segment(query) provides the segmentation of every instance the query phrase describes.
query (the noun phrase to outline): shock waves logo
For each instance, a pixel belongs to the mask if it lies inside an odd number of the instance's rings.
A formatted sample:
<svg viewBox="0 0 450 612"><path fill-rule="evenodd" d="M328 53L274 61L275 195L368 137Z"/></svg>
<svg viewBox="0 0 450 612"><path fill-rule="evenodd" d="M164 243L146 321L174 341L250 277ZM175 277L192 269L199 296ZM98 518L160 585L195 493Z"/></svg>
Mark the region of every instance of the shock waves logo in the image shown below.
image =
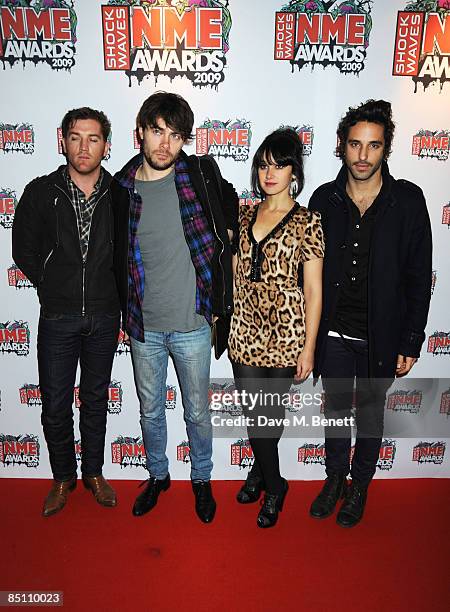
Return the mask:
<svg viewBox="0 0 450 612"><path fill-rule="evenodd" d="M145 76L153 75L156 83L161 75L167 76L171 81L176 77L185 77L198 87L217 87L224 79L224 69L226 65L226 54L229 49L229 38L232 22L227 0L144 0L111 0L107 5L102 6L104 65L105 70L126 71L131 86L133 76L140 83Z"/></svg>
<svg viewBox="0 0 450 612"><path fill-rule="evenodd" d="M17 195L15 191L11 189L7 188L0 188L0 226L6 229L11 229L13 224L15 210L17 205Z"/></svg>
<svg viewBox="0 0 450 612"><path fill-rule="evenodd" d="M445 414L447 417L450 416L450 387L448 390L442 393L441 397L440 406L440 411L439 409L440 414Z"/></svg>
<svg viewBox="0 0 450 612"><path fill-rule="evenodd" d="M37 468L39 464L40 446L38 436L26 434L16 436L4 434L0 434L0 460L5 466L18 465L23 465L30 468Z"/></svg>
<svg viewBox="0 0 450 612"><path fill-rule="evenodd" d="M412 155L418 156L420 158L436 158L441 161L445 161L448 159L449 155L450 131L446 130L428 131L430 130L420 130L417 134L413 136L412 147Z"/></svg>
<svg viewBox="0 0 450 612"><path fill-rule="evenodd" d="M450 228L450 202L449 202L443 206L442 217L442 224L446 225Z"/></svg>
<svg viewBox="0 0 450 612"><path fill-rule="evenodd" d="M359 74L364 68L369 38L372 26L371 12L373 0L324 1L291 0L288 4L284 5L275 17L275 37L274 60L289 60L293 69L297 66L299 70L308 65L313 68L317 65L324 67L335 65L341 73Z"/></svg>
<svg viewBox="0 0 450 612"><path fill-rule="evenodd" d="M404 11L398 11L393 66L393 76L406 76L411 78L415 84L414 90L416 94L418 82L422 84L425 91L430 85L439 83L441 92L445 82L450 80L450 0L418 0L408 3Z"/></svg>
<svg viewBox="0 0 450 612"><path fill-rule="evenodd" d="M256 196L254 192L247 189L245 189L240 193L239 198L239 205L242 206L253 206L260 203L261 199Z"/></svg>
<svg viewBox="0 0 450 612"><path fill-rule="evenodd" d="M427 352L431 353L434 355L446 355L450 354L450 332L439 332L435 331L434 334L430 335L428 339L428 343Z"/></svg>
<svg viewBox="0 0 450 612"><path fill-rule="evenodd" d="M248 439L240 439L231 445L231 465L237 465L240 469L249 468L253 467L254 459L253 452Z"/></svg>
<svg viewBox="0 0 450 612"><path fill-rule="evenodd" d="M0 353L14 353L18 356L26 356L29 354L30 342L30 333L27 322L21 321L16 321L12 322L8 321L5 323L0 322Z"/></svg>
<svg viewBox="0 0 450 612"><path fill-rule="evenodd" d="M146 466L146 457L144 445L141 437L135 437L137 438L119 436L111 445L112 463L116 463L120 464L121 468L132 467Z"/></svg>
<svg viewBox="0 0 450 612"><path fill-rule="evenodd" d="M314 444L306 443L299 447L298 450L297 457L299 462L308 465L316 464L321 465L325 465L325 444Z"/></svg>
<svg viewBox="0 0 450 612"><path fill-rule="evenodd" d="M226 121L206 119L203 124L196 129L196 153L200 155L207 154L216 157L232 158L236 161L241 161L243 162L248 160L252 133L250 127L252 123L244 119L237 119L233 122L230 120Z"/></svg>
<svg viewBox="0 0 450 612"><path fill-rule="evenodd" d="M77 17L72 2L61 0L6 0L6 6L0 7L0 59L5 67L7 62L11 66L19 61L37 64L44 62L57 70L70 70L75 64L75 50Z"/></svg>
<svg viewBox="0 0 450 612"><path fill-rule="evenodd" d="M20 403L30 406L42 406L42 402L41 393L39 385L25 383L19 390L20 399Z"/></svg>
<svg viewBox="0 0 450 612"><path fill-rule="evenodd" d="M381 470L390 470L393 466L396 453L396 441L391 439L383 439L380 449L376 467Z"/></svg>
<svg viewBox="0 0 450 612"><path fill-rule="evenodd" d="M433 463L439 465L443 463L446 446L445 442L438 441L440 442L420 442L413 448L412 461L415 461L419 464Z"/></svg>
<svg viewBox="0 0 450 612"><path fill-rule="evenodd" d="M0 123L0 150L2 150L6 153L13 152L21 152L25 154L33 154L35 146L35 139L33 126L29 124L10 124Z"/></svg>
<svg viewBox="0 0 450 612"><path fill-rule="evenodd" d="M314 130L313 126L309 125L297 126L281 125L279 129L284 129L288 128L294 130L298 135L301 142L303 146L303 156L309 156L312 152L312 148L314 137Z"/></svg>
<svg viewBox="0 0 450 612"><path fill-rule="evenodd" d="M187 441L183 441L178 445L177 446L177 461L179 461L185 463L189 463L190 461L190 449L189 442Z"/></svg>
<svg viewBox="0 0 450 612"><path fill-rule="evenodd" d="M107 409L108 413L113 414L120 414L122 409L123 393L122 387L122 383L114 380L109 383L108 389L108 398ZM81 403L79 396L79 386L74 387L74 396L75 406L80 409Z"/></svg>
<svg viewBox="0 0 450 612"><path fill-rule="evenodd" d="M32 288L33 286L31 282L15 264L14 264L7 270L8 274L8 282L9 286L14 287L17 289Z"/></svg>
<svg viewBox="0 0 450 612"><path fill-rule="evenodd" d="M422 403L422 391L415 390L411 391L396 390L388 395L386 409L398 412L407 412L413 414L418 414Z"/></svg>

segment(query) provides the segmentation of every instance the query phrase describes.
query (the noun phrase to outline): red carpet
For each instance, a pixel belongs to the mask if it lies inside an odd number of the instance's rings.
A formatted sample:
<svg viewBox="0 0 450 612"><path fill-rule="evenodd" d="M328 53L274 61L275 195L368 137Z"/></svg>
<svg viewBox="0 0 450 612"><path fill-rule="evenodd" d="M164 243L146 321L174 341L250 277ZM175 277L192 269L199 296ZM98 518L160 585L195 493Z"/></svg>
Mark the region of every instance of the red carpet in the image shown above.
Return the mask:
<svg viewBox="0 0 450 612"><path fill-rule="evenodd" d="M215 522L204 526L195 515L190 483L174 481L168 492L161 494L157 507L143 518L132 517L130 510L138 490L136 482L115 481L120 503L116 509L101 508L80 484L61 513L47 519L40 517L41 506L49 485L49 481L6 479L0 481L2 542L0 569L0 590L64 590L64 609L71 611L97 610L144 611L215 611L276 612L284 610L379 612L449 611L450 485L448 480L379 480L371 485L364 521L352 530L345 530L335 525L334 516L321 522L308 517L309 504L321 485L317 482L292 482L278 525L272 530L260 530L255 525L257 505L241 506L234 501L237 482L214 482L214 490L218 508Z"/></svg>

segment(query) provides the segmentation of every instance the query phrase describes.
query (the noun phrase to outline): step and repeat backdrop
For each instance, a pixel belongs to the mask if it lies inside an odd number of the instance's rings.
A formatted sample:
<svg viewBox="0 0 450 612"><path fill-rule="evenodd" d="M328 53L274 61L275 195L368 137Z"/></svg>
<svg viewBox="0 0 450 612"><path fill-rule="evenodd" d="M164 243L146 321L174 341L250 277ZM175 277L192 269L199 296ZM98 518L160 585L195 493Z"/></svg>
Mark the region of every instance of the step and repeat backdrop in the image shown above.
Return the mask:
<svg viewBox="0 0 450 612"><path fill-rule="evenodd" d="M38 175L46 174L65 162L60 145L60 121L68 109L87 105L105 111L112 123L111 151L104 165L113 173L138 151L134 119L143 100L158 89L179 93L187 99L195 112L195 138L185 151L215 156L224 176L235 185L242 206L257 205L249 180L251 158L264 136L280 126L293 126L304 144L306 183L299 200L306 206L313 189L336 176L340 166L335 154L337 123L347 108L373 97L392 101L396 131L390 163L391 174L420 184L427 200L434 238L431 309L422 354L410 377L396 380L389 392L386 407L387 430L378 461L377 477L448 477L450 473L450 385L445 378L450 373L450 281L448 272L450 224L450 0L426 1L388 0L314 1L250 0L77 0L0 0L0 381L0 477L51 477L40 419L41 402L36 361L36 342L39 307L35 290L14 264L11 255L11 231L15 208L26 184ZM120 336L109 391L107 436L104 474L110 478L141 479L147 477L130 353ZM231 369L226 356L212 363L211 412L216 424L218 418L232 418L232 425L215 428L213 478L243 479L253 459L243 428L232 429L241 408L233 402ZM324 451L320 421L308 430L300 417L321 419L320 387L311 388L315 408L308 410L292 401L287 412L299 419L298 435L287 432L279 445L283 472L290 479L316 479L324 476ZM173 368L169 369L166 404L169 435L168 450L172 478L188 479L190 470L189 443L186 436L179 388ZM82 450L76 423L76 454L81 460ZM77 386L74 390L75 423L79 407Z"/></svg>

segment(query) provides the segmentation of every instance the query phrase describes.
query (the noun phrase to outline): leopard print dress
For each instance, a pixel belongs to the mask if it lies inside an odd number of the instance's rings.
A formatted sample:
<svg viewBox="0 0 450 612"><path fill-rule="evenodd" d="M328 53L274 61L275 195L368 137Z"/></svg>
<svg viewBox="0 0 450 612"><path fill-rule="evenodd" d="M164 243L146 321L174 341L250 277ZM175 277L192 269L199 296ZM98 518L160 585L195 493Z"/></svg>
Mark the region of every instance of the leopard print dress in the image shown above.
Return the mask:
<svg viewBox="0 0 450 612"><path fill-rule="evenodd" d="M265 238L258 243L254 238L252 229L256 219L257 207L241 206L239 216L239 246L234 295L234 313L232 317L229 341L229 355L231 360L245 365L264 367L282 367L295 366L305 340L305 312L303 292L298 286L298 268L306 261L324 256L323 236L319 213L311 212L296 204Z"/></svg>

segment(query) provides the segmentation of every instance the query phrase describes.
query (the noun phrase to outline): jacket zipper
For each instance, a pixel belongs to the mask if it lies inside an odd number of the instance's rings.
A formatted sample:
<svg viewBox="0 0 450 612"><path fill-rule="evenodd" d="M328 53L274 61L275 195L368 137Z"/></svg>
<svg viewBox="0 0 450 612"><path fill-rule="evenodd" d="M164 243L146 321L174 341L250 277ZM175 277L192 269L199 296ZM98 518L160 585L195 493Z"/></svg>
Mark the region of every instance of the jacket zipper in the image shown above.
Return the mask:
<svg viewBox="0 0 450 612"><path fill-rule="evenodd" d="M83 259L82 251L80 241L79 242L81 259L82 261L82 305L81 316L85 316L86 307L85 300L85 289L86 267L87 259L89 248L90 236L90 232L92 225L94 213L100 201L105 195L109 190L105 190L98 199L92 212L91 220L91 224L89 230L88 243L88 247L86 253L86 257L87 258ZM75 213L74 207L72 201L68 195L59 185L54 185L67 197L73 209ZM78 220L76 218L77 227L78 231Z"/></svg>
<svg viewBox="0 0 450 612"><path fill-rule="evenodd" d="M222 304L223 314L226 315L225 302L225 276L223 268L221 261L221 257L224 251L224 243L220 238L217 231L211 206L208 192L205 179L201 168L200 159L197 157L199 168L207 198L208 207L210 212L213 225L214 232L217 238L221 245L221 250L219 254L218 259L219 264L222 274L222 285L223 289L222 296Z"/></svg>
<svg viewBox="0 0 450 612"><path fill-rule="evenodd" d="M43 281L46 267L48 262L53 254L55 250L55 248L52 248L48 254L44 261L41 275L39 283L40 285ZM53 205L55 209L56 223L56 248L57 248L59 244L59 237L58 216L56 210L57 200L57 196L54 200L54 204Z"/></svg>

